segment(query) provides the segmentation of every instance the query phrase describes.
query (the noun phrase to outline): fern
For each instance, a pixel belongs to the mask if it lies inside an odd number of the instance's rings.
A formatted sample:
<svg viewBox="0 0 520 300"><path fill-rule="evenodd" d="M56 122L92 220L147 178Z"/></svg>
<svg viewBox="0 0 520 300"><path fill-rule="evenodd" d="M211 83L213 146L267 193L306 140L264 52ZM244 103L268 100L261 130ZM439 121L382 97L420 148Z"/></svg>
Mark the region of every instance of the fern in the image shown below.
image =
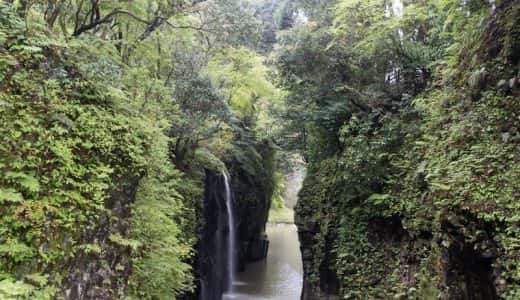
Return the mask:
<svg viewBox="0 0 520 300"><path fill-rule="evenodd" d="M24 200L22 194L13 189L0 189L0 204L9 203L16 203L21 202Z"/></svg>

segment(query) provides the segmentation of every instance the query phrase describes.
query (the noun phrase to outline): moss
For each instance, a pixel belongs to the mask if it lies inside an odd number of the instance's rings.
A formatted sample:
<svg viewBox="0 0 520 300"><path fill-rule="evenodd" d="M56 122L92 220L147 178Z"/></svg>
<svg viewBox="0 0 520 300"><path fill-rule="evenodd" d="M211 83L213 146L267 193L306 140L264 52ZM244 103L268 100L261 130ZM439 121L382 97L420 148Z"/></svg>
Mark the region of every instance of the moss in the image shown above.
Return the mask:
<svg viewBox="0 0 520 300"><path fill-rule="evenodd" d="M494 14L488 15L488 6L478 7L474 20L469 20L467 26L473 30L464 43L457 46L456 65L441 65L435 72L443 86L433 85L396 112L388 112L381 117L359 115L348 119L336 134L339 138L339 151L325 156L312 155L306 179L300 192L296 218L304 251L305 279L316 296L328 293L325 281L331 277L324 269L336 274L340 289L331 293L350 299L463 299L469 295L486 299L495 298L512 299L519 294L518 257L517 245L520 237L518 229L520 172L518 149L520 142L518 114L520 107L516 90L496 86L500 79L516 76L518 70L517 59L510 55L517 39L518 7L514 1L501 1ZM478 23L484 16L489 22ZM323 142L313 147L323 147Z"/></svg>
<svg viewBox="0 0 520 300"><path fill-rule="evenodd" d="M199 148L195 150L194 166L202 169L206 169L222 173L222 172L226 171L226 167L224 163L207 149L203 148Z"/></svg>
<svg viewBox="0 0 520 300"><path fill-rule="evenodd" d="M119 68L108 52L98 49L92 54L93 48L84 41L65 43L37 27L28 31L15 13L5 16L10 10L0 3L0 21L0 51L8 60L1 59L0 122L6 125L1 127L0 163L0 299L49 299L62 296L76 282L90 286L89 295L95 298L112 298L123 297L133 261L134 270L131 282L139 289L139 299L155 297L169 298L192 288L192 269L186 262L190 259L196 232L195 202L201 193L201 184L195 184L178 172L168 158L168 139L163 130L161 121L148 116L138 116L128 109L123 86L109 83L109 87L85 66L105 67L97 62L113 63L112 67ZM111 277L99 279L95 272Z"/></svg>

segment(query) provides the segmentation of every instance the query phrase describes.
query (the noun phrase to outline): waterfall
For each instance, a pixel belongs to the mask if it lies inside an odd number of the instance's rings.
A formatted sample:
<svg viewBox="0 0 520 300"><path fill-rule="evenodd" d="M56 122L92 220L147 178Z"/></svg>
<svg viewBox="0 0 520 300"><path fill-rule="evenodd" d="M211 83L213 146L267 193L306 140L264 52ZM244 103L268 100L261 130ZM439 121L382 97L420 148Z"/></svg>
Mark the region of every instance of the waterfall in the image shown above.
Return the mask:
<svg viewBox="0 0 520 300"><path fill-rule="evenodd" d="M403 17L403 12L404 8L403 1L401 0L392 0L392 9L395 16L399 18Z"/></svg>
<svg viewBox="0 0 520 300"><path fill-rule="evenodd" d="M227 249L228 279L228 285L226 293L230 294L233 293L233 284L235 280L235 272L236 258L234 254L234 251L236 247L236 235L235 228L234 211L233 207L231 190L229 182L229 178L227 174L223 173L225 188L225 196L226 204L228 219L228 228L229 228Z"/></svg>

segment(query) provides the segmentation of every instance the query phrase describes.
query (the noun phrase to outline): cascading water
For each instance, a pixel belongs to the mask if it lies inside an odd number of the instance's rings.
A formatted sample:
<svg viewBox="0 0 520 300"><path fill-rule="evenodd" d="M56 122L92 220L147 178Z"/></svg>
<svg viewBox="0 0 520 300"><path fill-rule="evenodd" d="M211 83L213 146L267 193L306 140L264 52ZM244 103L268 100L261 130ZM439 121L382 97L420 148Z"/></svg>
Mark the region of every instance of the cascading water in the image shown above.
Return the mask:
<svg viewBox="0 0 520 300"><path fill-rule="evenodd" d="M234 255L236 239L235 228L234 215L234 211L233 207L231 190L229 182L229 178L227 174L223 173L225 189L225 196L226 204L228 219L228 226L229 230L227 242L227 252L228 276L226 294L233 294L233 284L235 280L235 274L236 256Z"/></svg>

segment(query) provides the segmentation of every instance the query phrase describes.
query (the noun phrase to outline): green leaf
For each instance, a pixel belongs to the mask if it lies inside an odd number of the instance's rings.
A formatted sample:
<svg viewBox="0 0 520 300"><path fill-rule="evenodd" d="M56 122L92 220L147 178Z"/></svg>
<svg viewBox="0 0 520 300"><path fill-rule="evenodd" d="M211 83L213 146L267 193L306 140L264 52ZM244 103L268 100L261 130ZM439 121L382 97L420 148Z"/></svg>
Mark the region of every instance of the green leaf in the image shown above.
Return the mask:
<svg viewBox="0 0 520 300"><path fill-rule="evenodd" d="M33 249L25 244L18 241L18 240L10 238L5 241L4 243L0 244L0 256L8 256L12 258L14 262L22 262L29 259L33 257Z"/></svg>
<svg viewBox="0 0 520 300"><path fill-rule="evenodd" d="M447 191L451 189L451 187L447 185L440 183L436 182L432 182L431 185L432 186L437 189L445 191Z"/></svg>
<svg viewBox="0 0 520 300"><path fill-rule="evenodd" d="M109 240L114 243L121 246L128 247L135 251L136 250L142 245L139 241L132 239L127 239L123 237L119 234L112 234L109 236Z"/></svg>
<svg viewBox="0 0 520 300"><path fill-rule="evenodd" d="M375 204L381 204L383 203L391 197L390 195L386 194L379 194L375 193L377 194L373 194L367 198L367 200L374 203Z"/></svg>
<svg viewBox="0 0 520 300"><path fill-rule="evenodd" d="M19 184L22 188L31 193L36 193L40 191L40 184L39 182L34 176L20 172L8 172L5 174L6 178L10 179Z"/></svg>
<svg viewBox="0 0 520 300"><path fill-rule="evenodd" d="M46 285L48 281L49 275L43 275L40 273L33 273L35 274L26 275L25 277L25 281L33 285L38 287L42 287Z"/></svg>
<svg viewBox="0 0 520 300"><path fill-rule="evenodd" d="M25 299L30 296L34 289L34 286L24 283L20 281L14 282L10 280L2 280L0 283L0 299L10 300L21 299Z"/></svg>
<svg viewBox="0 0 520 300"><path fill-rule="evenodd" d="M6 202L11 203L16 203L21 202L24 200L22 195L20 193L13 189L0 189L0 204L2 204Z"/></svg>

